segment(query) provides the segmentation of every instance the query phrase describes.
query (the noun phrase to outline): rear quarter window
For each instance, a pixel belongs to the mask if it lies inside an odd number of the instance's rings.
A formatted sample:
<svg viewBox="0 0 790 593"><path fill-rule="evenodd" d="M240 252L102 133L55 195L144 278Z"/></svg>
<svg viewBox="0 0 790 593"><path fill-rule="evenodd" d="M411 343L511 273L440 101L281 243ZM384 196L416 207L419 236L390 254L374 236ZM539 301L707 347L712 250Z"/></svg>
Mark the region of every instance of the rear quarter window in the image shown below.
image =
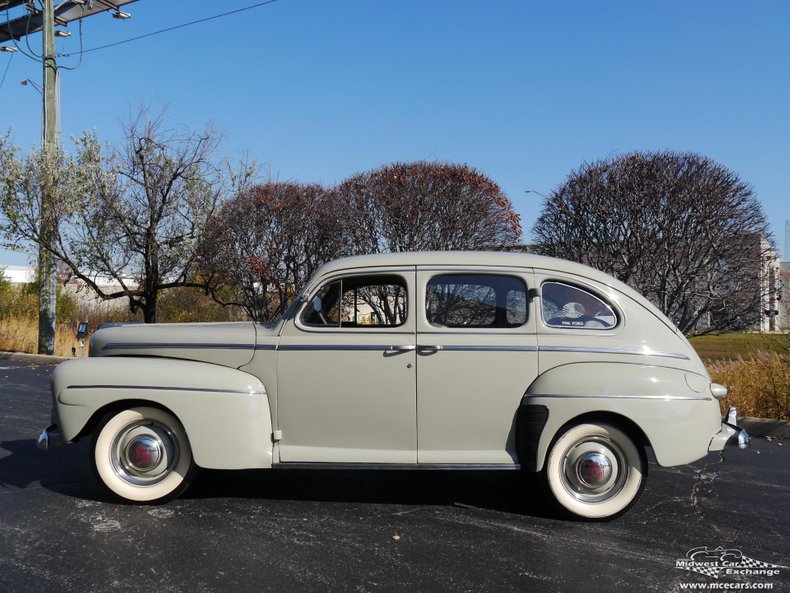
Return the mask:
<svg viewBox="0 0 790 593"><path fill-rule="evenodd" d="M549 327L565 329L612 329L618 324L618 318L613 307L606 302L603 298L586 289L567 283L556 281L543 282L541 289L541 307L544 323Z"/></svg>

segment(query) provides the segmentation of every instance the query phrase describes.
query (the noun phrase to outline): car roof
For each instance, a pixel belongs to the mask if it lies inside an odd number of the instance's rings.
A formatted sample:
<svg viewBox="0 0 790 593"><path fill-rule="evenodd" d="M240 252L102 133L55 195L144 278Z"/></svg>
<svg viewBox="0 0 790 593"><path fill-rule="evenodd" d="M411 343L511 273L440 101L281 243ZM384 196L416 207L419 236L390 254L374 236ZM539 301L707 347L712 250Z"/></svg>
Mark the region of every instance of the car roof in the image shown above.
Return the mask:
<svg viewBox="0 0 790 593"><path fill-rule="evenodd" d="M609 275L588 266L567 260L552 257L520 252L490 251L421 251L415 252L384 253L346 257L329 262L320 268L318 275L347 269L386 266L474 266L516 268L523 267L567 272L603 282L607 284L622 284Z"/></svg>

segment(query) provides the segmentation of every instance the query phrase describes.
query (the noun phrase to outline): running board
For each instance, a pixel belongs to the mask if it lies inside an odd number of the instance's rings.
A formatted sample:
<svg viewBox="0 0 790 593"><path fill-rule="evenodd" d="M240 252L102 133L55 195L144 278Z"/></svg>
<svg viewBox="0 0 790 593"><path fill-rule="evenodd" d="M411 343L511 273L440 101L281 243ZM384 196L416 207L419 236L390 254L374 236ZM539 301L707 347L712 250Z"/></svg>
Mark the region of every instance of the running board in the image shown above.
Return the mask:
<svg viewBox="0 0 790 593"><path fill-rule="evenodd" d="M481 464L427 463L346 463L324 462L281 462L272 464L273 469L320 469L343 470L494 470L501 471L522 469L519 464Z"/></svg>

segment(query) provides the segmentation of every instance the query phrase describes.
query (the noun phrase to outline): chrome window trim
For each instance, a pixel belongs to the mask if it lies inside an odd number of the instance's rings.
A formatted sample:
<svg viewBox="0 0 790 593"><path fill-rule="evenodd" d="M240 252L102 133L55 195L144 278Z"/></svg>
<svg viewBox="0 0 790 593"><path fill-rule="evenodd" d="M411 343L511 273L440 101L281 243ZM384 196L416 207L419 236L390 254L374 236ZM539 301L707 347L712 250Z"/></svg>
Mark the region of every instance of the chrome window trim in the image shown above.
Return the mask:
<svg viewBox="0 0 790 593"><path fill-rule="evenodd" d="M423 320L427 326L440 332L458 330L466 331L473 330L480 330L484 332L499 331L510 331L514 333L523 332L525 327L530 323L530 285L524 277L524 269L517 272L497 271L476 271L464 268L457 270L431 270L423 268L419 270L430 273L422 287L425 298L423 303L419 304ZM428 317L428 292L432 282L438 278L447 277L501 277L510 278L518 281L524 286L525 302L525 319L523 323L512 327L492 326L444 326L433 323Z"/></svg>
<svg viewBox="0 0 790 593"><path fill-rule="evenodd" d="M409 280L405 275L414 272L414 268L409 267L403 268L398 267L394 269L387 269L379 271L375 268L351 273L347 270L341 270L334 273L327 278L321 279L308 289L303 289L300 293L303 301L293 315L294 324L297 329L308 332L343 331L359 331L360 326L342 327L342 319L338 319L338 325L315 324L307 323L304 319L305 314L313 299L323 287L334 282L340 282L339 300L343 296L343 279L374 276L391 276L396 277L402 281L402 285L405 291L406 311L406 316L402 322L396 325L376 325L366 326L362 333L369 333L373 330L385 330L390 331L408 325L411 315L409 309L410 289Z"/></svg>
<svg viewBox="0 0 790 593"><path fill-rule="evenodd" d="M626 318L625 311L603 291L599 288L591 284L584 278L567 279L547 273L547 271L535 270L535 272L543 274L545 278L538 284L540 292L536 300L539 313L540 324L543 330L560 330L560 333L567 333L577 331L619 332L626 325ZM617 322L611 327L606 328L584 327L564 327L548 324L543 314L542 292L543 286L548 283L562 284L586 292L609 307L615 314ZM603 285L610 290L616 290L609 286Z"/></svg>

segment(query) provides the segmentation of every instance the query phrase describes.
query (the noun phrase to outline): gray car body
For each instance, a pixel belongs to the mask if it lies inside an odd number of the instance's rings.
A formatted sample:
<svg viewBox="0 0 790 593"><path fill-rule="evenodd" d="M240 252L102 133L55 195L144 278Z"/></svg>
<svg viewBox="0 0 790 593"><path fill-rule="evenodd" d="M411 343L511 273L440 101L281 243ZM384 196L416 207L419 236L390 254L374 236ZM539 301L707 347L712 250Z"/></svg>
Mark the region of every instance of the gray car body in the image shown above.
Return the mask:
<svg viewBox="0 0 790 593"><path fill-rule="evenodd" d="M108 411L141 404L165 408L183 424L198 467L227 469L340 465L417 467L542 468L553 439L567 424L594 418L619 424L640 444L651 446L658 464L668 466L689 463L723 447L728 436L706 369L687 339L650 302L624 284L592 268L563 260L525 254L474 252L425 252L361 256L336 260L319 269L284 318L272 324L247 323L126 325L101 329L92 336L89 358L64 362L52 374L53 418L65 443L90 433ZM501 274L520 277L531 290L526 324L508 330L437 328L427 322L424 309L426 284L433 275L450 273ZM398 328L315 328L302 323L302 312L321 286L337 278L368 274L399 274L408 285L408 321ZM539 288L548 281L570 283L599 295L617 312L618 322L612 329L551 328L541 314Z"/></svg>

